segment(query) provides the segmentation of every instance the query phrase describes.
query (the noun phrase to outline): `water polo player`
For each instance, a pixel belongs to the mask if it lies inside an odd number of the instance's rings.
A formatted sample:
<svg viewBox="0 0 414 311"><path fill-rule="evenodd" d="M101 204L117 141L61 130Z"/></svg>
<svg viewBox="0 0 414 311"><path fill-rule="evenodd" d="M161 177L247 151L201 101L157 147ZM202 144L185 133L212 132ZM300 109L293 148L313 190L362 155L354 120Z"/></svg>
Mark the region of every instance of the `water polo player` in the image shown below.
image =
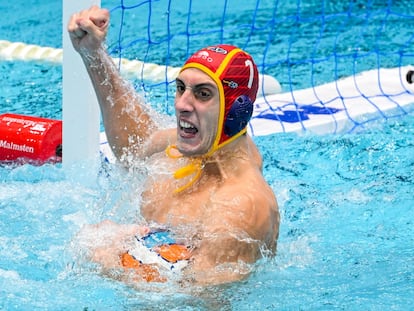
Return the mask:
<svg viewBox="0 0 414 311"><path fill-rule="evenodd" d="M248 275L253 263L263 256L275 254L279 227L279 214L276 199L272 190L263 178L261 157L251 138L246 133L246 128L252 113L258 86L258 73L252 57L240 49L230 45L216 45L207 47L193 54L185 63L176 80L175 110L177 123L176 128L165 129L155 119L131 86L122 79L104 47L104 43L109 23L109 12L94 6L87 10L74 14L69 21L68 30L74 47L81 56L96 91L109 144L120 162L127 166L138 160L147 168L148 176L142 198L141 214L145 220L145 224L119 224L109 221L85 227L80 234L84 236L83 242L93 235L90 245L90 258L106 269L117 269L135 281L152 281L161 282L171 279L187 280L200 284L214 284L240 280ZM153 239L160 240L156 243L147 243ZM105 238L97 239L101 234ZM168 238L163 240L160 235Z"/></svg>

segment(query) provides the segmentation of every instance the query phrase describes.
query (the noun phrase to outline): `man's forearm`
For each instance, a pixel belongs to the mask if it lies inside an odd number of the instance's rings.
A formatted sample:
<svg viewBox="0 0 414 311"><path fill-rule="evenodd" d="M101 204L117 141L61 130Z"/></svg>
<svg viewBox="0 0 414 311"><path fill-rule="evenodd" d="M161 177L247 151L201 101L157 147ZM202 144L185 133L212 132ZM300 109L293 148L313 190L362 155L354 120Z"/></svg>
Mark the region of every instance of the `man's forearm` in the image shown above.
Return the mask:
<svg viewBox="0 0 414 311"><path fill-rule="evenodd" d="M107 53L103 47L93 55L85 53L81 55L95 90L100 107L109 144L118 158L122 156L125 152L132 144L141 143L149 136L149 129L155 126L147 113L145 108L131 84L124 80L120 75L112 59Z"/></svg>

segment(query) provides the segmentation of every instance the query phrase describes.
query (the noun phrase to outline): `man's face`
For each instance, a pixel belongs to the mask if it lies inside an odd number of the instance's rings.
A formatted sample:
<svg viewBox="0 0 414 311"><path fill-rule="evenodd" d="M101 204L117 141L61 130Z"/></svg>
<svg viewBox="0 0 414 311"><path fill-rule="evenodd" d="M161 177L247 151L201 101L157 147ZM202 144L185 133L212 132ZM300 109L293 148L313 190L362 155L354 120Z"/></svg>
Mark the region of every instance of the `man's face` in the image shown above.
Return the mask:
<svg viewBox="0 0 414 311"><path fill-rule="evenodd" d="M211 147L217 134L217 125L219 117L220 106L219 97L219 92L215 82L207 74L196 68L187 68L179 74L176 81L177 87L175 101L175 109L177 121L177 148L182 154L187 156L202 155L207 153Z"/></svg>

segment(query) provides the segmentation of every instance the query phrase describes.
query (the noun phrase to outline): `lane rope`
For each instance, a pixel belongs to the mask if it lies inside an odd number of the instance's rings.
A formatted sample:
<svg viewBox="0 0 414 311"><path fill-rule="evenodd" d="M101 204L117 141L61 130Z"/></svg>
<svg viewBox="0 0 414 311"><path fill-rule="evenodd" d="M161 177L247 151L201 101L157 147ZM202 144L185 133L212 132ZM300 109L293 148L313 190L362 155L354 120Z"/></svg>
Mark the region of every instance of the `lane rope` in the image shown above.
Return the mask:
<svg viewBox="0 0 414 311"><path fill-rule="evenodd" d="M0 40L0 60L14 61L16 60L25 61L48 62L56 64L61 64L63 59L63 49L59 48L45 47L31 44L27 44L20 42L12 42L4 40ZM123 58L113 58L115 64L120 65L120 71L121 75L128 79L133 79L148 80L156 82L169 81L175 80L181 68L177 67L159 65L154 63L147 63L137 60L131 60ZM279 83L275 78L268 75L259 75L259 96L280 93L282 88Z"/></svg>

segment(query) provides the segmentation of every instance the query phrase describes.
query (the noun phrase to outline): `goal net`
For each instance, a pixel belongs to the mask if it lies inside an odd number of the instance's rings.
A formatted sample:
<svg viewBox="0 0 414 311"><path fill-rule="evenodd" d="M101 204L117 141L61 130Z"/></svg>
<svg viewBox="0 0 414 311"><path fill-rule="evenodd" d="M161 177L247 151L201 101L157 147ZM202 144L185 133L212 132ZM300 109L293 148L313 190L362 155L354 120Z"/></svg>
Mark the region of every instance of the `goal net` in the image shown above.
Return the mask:
<svg viewBox="0 0 414 311"><path fill-rule="evenodd" d="M248 0L212 0L208 1L176 0L102 0L102 6L111 10L111 26L107 43L111 55L118 60L119 67L147 97L148 101L163 112L171 114L173 110L175 75L186 58L200 48L219 43L226 43L236 45L250 53L257 63L261 77L261 96L256 102L255 111L249 130L255 136L287 131L313 131L323 133L353 131L363 128L367 123L402 116L412 111L414 87L411 66L414 62L414 2L407 0L382 1L378 0L333 1L301 0L292 1ZM267 76L275 79L266 81Z"/></svg>

